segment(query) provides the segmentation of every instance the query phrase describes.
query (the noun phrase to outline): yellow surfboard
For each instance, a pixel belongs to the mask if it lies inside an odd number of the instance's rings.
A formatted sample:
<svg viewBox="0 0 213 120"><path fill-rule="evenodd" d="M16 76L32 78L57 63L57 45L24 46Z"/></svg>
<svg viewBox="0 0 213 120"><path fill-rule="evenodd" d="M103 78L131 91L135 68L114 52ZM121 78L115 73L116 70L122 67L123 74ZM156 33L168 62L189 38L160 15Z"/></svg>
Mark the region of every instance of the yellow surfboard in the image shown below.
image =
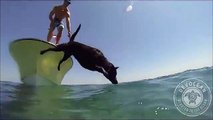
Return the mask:
<svg viewBox="0 0 213 120"><path fill-rule="evenodd" d="M72 58L71 57L67 60L61 64L61 68L58 72L57 67L59 62L63 57L64 53L62 52L48 52L42 55L40 55L40 51L51 47L55 47L55 45L38 39L32 38L26 38L24 39L20 39L16 40L11 43L10 44L9 48L11 56L13 57L17 64L19 69L21 80L24 84L36 86L39 85L50 85L55 84L60 85L62 81L64 76L71 68L73 64Z"/></svg>

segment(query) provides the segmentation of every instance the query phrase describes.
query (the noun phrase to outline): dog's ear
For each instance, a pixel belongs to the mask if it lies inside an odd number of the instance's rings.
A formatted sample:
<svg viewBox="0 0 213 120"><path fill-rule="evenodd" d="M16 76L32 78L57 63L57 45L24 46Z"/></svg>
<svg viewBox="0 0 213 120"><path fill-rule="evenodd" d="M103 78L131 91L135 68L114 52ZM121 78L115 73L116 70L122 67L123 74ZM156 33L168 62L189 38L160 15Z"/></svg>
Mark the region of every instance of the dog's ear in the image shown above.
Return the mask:
<svg viewBox="0 0 213 120"><path fill-rule="evenodd" d="M81 27L81 24L80 24L77 29L72 35L70 39L70 41L74 41L75 38Z"/></svg>

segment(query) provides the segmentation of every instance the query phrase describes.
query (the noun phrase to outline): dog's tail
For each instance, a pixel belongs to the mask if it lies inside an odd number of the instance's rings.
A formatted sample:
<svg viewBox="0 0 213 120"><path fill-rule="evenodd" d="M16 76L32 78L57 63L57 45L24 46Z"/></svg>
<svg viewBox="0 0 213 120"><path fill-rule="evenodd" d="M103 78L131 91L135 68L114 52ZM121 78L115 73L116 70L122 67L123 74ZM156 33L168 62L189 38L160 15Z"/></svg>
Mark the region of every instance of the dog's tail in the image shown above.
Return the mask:
<svg viewBox="0 0 213 120"><path fill-rule="evenodd" d="M74 41L75 38L81 27L81 24L80 24L77 29L72 35L70 39L70 42Z"/></svg>

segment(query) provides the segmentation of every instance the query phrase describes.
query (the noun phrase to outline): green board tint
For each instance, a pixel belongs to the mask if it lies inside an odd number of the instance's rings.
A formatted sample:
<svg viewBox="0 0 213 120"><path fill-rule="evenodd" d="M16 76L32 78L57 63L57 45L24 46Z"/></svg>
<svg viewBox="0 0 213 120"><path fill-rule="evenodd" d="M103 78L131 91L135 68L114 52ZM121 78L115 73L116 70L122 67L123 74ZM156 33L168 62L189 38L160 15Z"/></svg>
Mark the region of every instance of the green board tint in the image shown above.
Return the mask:
<svg viewBox="0 0 213 120"><path fill-rule="evenodd" d="M64 76L72 66L73 63L71 58L70 58L63 63L61 65L61 70L59 71L58 72L57 67L59 62L63 57L64 53L62 52L48 52L42 55L40 55L40 51L51 47L55 47L55 45L49 43L38 39L30 38L25 38L27 39L22 39L16 40L10 44L9 48L11 56L13 57L17 64L19 69L21 80L24 83L30 85L43 85L56 84L60 85L62 81Z"/></svg>

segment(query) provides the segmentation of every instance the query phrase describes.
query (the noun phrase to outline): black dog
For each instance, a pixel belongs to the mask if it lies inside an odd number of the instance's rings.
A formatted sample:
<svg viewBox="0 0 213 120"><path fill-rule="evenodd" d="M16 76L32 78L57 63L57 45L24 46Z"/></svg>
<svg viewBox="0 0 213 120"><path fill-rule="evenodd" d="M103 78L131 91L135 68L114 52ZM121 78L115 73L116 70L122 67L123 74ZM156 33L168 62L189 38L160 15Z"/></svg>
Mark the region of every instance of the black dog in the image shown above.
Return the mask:
<svg viewBox="0 0 213 120"><path fill-rule="evenodd" d="M60 61L58 65L58 70L60 70L60 66L62 62L66 61L72 55L75 57L82 67L92 71L97 71L101 73L114 84L117 84L118 82L116 77L117 73L116 69L119 67L114 67L114 65L107 60L101 51L97 49L75 41L74 40L75 37L79 31L81 26L81 23L75 32L71 37L69 42L64 44L60 44L58 45L54 48L49 48L40 52L41 55L49 51L56 51L54 52L62 51L64 52L64 56L63 57Z"/></svg>

